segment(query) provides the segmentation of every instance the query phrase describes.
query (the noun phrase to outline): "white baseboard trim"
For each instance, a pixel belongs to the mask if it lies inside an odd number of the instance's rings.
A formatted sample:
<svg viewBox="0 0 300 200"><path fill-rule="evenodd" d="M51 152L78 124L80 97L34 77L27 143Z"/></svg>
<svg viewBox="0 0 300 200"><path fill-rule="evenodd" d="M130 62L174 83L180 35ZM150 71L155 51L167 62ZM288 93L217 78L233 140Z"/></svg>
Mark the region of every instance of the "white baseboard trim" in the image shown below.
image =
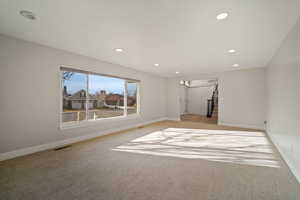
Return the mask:
<svg viewBox="0 0 300 200"><path fill-rule="evenodd" d="M278 150L281 155L281 156L284 160L290 169L293 174L296 178L299 183L300 183L300 173L294 165L292 161L289 158L285 152L281 149L279 144L276 139L272 135L267 132L267 134L270 139L275 146L277 150Z"/></svg>
<svg viewBox="0 0 300 200"><path fill-rule="evenodd" d="M111 129L106 130L95 133L90 134L72 138L49 143L35 146L16 150L8 152L2 153L0 153L0 161L2 161L22 156L27 155L38 152L56 148L67 145L86 140L110 134L116 132L125 130L149 124L161 121L168 120L168 118L164 117L163 118L159 118L154 120L144 122L122 127Z"/></svg>
<svg viewBox="0 0 300 200"><path fill-rule="evenodd" d="M229 126L234 127L247 128L252 129L265 130L266 128L264 126L254 125L238 124L228 123L222 122L218 122L218 125Z"/></svg>

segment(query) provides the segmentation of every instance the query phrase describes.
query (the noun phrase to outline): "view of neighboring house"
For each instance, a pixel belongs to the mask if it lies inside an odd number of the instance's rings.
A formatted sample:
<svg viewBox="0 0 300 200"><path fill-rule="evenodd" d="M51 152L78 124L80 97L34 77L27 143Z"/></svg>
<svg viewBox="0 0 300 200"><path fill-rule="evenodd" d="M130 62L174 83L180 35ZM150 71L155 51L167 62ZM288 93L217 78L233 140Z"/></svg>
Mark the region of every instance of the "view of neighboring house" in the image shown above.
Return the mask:
<svg viewBox="0 0 300 200"><path fill-rule="evenodd" d="M116 108L124 106L124 96L119 94L112 94L114 93L107 94L106 91L102 90L101 91L96 93L95 95L91 94L90 93L88 97L89 101L87 105L88 105L88 109L107 108L105 107L110 108L114 107ZM63 92L63 107L66 109L74 110L78 110L85 109L86 107L86 99L87 95L85 90L80 90L76 92L72 95L67 92L67 88L65 85ZM127 105L130 106L134 106L136 103L136 98L134 97L128 96L127 99Z"/></svg>

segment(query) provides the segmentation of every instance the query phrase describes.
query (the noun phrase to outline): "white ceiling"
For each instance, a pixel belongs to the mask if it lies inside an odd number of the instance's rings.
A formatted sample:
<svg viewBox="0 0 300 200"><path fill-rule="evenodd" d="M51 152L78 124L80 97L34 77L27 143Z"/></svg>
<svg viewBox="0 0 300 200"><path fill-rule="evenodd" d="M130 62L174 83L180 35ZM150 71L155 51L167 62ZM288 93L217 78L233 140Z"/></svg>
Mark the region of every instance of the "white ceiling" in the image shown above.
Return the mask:
<svg viewBox="0 0 300 200"><path fill-rule="evenodd" d="M218 72L222 71L233 70L232 64L236 63L240 64L240 68L263 67L267 64L281 43L300 15L300 0L295 0L0 0L0 33L88 56L143 71L155 73L164 76L176 76L175 71L180 71L180 75L186 75L196 73ZM19 15L19 10L29 10L35 13L38 19L33 22ZM224 11L229 12L229 16L225 21L216 21L216 15ZM232 48L238 50L235 55L228 54L227 50ZM121 53L115 52L114 48L121 48L125 51ZM155 67L153 63L159 63L160 67Z"/></svg>

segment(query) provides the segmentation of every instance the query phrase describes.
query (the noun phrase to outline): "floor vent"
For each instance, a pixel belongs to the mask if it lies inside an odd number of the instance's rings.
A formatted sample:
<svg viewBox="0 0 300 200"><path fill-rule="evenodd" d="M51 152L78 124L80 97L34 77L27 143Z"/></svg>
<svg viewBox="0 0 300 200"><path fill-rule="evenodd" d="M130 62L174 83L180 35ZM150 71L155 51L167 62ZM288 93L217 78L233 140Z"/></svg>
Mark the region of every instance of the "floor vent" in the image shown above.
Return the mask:
<svg viewBox="0 0 300 200"><path fill-rule="evenodd" d="M55 149L54 150L54 151L58 151L64 149L69 148L73 145L68 145L66 146L59 147Z"/></svg>

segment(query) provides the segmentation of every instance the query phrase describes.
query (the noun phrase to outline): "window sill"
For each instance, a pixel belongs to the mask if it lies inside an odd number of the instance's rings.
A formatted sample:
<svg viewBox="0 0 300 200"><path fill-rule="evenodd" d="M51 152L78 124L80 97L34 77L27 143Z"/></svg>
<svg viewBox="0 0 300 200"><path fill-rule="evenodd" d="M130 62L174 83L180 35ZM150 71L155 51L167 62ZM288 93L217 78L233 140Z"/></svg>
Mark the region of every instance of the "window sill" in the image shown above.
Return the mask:
<svg viewBox="0 0 300 200"><path fill-rule="evenodd" d="M140 114L130 114L132 115L122 116L107 118L105 118L93 120L87 120L76 122L69 122L61 123L60 128L60 130L62 130L76 128L84 127L89 126L101 124L111 122L122 121L124 120L139 119L141 118Z"/></svg>

